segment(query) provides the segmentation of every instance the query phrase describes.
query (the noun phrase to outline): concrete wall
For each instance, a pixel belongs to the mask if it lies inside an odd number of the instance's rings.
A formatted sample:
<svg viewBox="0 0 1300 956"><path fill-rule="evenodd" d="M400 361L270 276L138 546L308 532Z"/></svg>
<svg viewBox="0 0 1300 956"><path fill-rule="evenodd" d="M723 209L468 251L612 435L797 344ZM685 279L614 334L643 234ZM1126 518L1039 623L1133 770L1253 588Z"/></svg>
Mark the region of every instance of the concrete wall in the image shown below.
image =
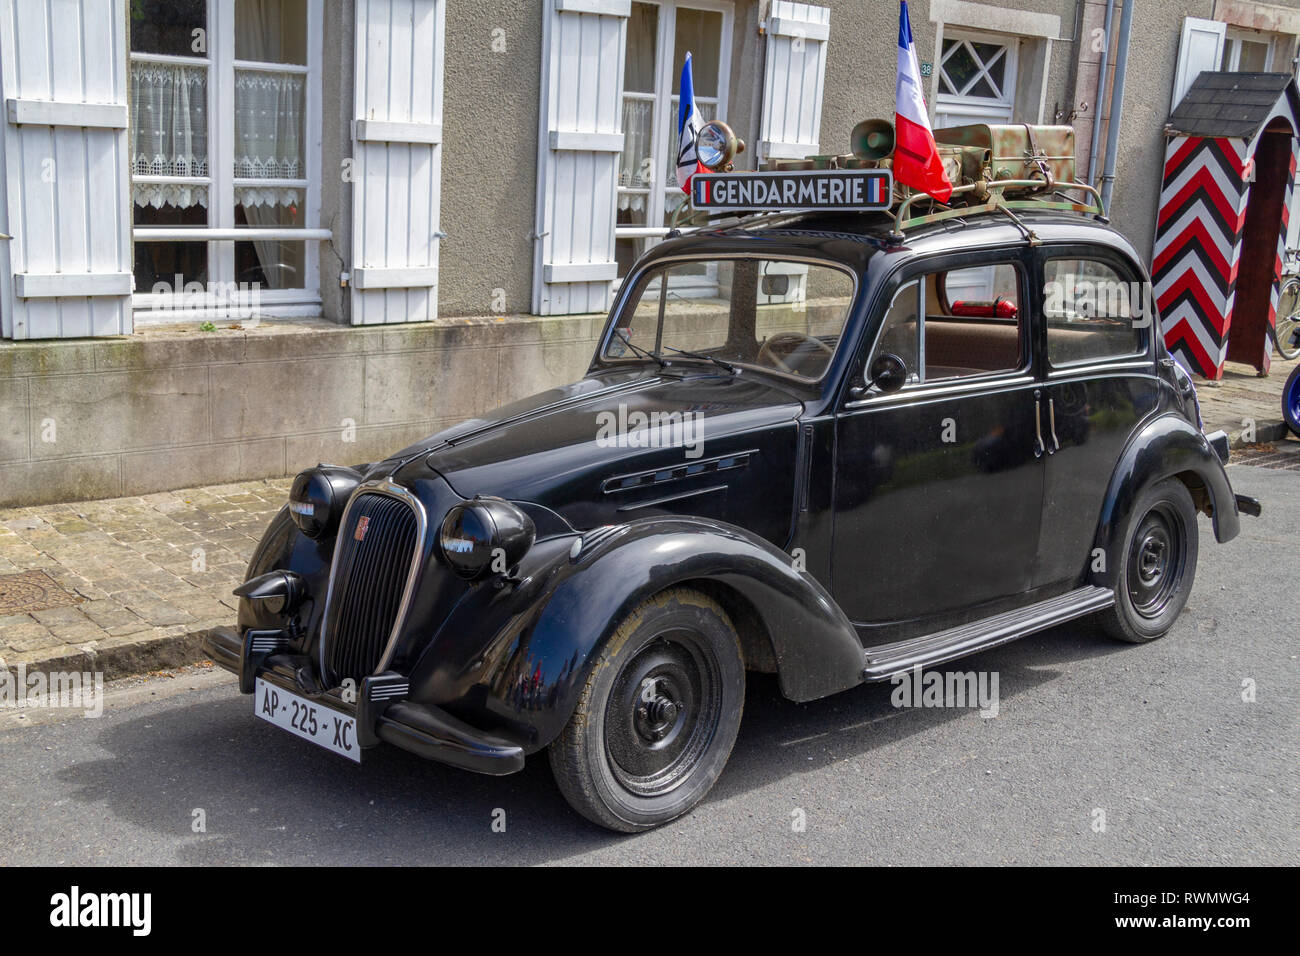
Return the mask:
<svg viewBox="0 0 1300 956"><path fill-rule="evenodd" d="M351 463L380 459L441 428L496 405L583 376L602 322L589 317L511 318L356 329L318 322L206 333L156 331L116 339L17 343L0 348L0 507L140 494L195 485L289 475L320 461Z"/></svg>

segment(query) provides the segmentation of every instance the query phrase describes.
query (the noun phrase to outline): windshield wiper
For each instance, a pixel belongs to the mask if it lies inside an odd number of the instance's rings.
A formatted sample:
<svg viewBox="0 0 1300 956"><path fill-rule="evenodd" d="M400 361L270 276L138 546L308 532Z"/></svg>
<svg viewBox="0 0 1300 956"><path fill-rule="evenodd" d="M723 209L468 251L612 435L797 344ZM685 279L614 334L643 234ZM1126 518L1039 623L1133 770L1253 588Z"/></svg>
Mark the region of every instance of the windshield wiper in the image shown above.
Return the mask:
<svg viewBox="0 0 1300 956"><path fill-rule="evenodd" d="M615 330L615 335L629 348L636 354L642 357L651 359L657 363L662 368L667 367L667 363L662 356L657 353L646 349L633 343L625 330Z"/></svg>
<svg viewBox="0 0 1300 956"><path fill-rule="evenodd" d="M693 351L685 350L665 345L663 348L683 356L706 360L712 362L722 368L733 374L737 373L736 366L721 359L715 356Z"/></svg>

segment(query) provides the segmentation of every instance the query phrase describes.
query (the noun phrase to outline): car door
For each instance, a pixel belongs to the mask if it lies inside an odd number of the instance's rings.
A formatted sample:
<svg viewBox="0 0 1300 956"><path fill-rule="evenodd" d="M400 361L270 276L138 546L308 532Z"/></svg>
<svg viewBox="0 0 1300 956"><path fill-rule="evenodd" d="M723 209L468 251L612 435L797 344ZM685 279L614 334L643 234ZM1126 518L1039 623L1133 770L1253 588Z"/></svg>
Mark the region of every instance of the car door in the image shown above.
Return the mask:
<svg viewBox="0 0 1300 956"><path fill-rule="evenodd" d="M1034 585L1063 591L1082 582L1090 564L1095 535L1109 482L1122 452L1134 430L1157 406L1160 382L1155 374L1152 329L1154 311L1143 271L1119 253L1096 246L1043 246L1035 256L1043 292L1044 344L1040 365L1045 402L1044 421L1046 444L1043 516Z"/></svg>
<svg viewBox="0 0 1300 956"><path fill-rule="evenodd" d="M909 370L907 384L891 395L874 388L848 390L837 415L832 570L832 594L851 619L866 629L868 644L926 631L988 603L1017 596L1029 589L1038 541L1043 482L1042 447L1037 438L1036 409L1040 399L1032 347L1028 255L1019 251L934 258L905 266L887 288L885 315L870 325L850 381L863 380L875 357L888 351L900 356ZM974 279L989 279L998 297L984 302L949 301L945 287L970 289Z"/></svg>

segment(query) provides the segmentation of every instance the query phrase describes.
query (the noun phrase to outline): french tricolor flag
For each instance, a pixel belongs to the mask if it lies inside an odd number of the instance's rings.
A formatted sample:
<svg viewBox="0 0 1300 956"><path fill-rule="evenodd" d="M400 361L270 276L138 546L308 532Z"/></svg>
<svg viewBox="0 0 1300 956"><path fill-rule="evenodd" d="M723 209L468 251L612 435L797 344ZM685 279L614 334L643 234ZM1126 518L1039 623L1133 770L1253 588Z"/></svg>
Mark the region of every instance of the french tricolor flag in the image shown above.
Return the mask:
<svg viewBox="0 0 1300 956"><path fill-rule="evenodd" d="M676 164L676 174L680 188L689 195L691 179L698 172L709 172L697 157L697 141L699 132L705 124L695 102L693 86L692 53L687 52L681 75L679 89L679 114L678 125L680 146Z"/></svg>
<svg viewBox="0 0 1300 956"><path fill-rule="evenodd" d="M901 7L896 92L896 143L893 168L895 177L900 184L920 190L944 203L950 198L953 187L948 178L938 151L929 119L921 84L921 78L906 0L902 0Z"/></svg>

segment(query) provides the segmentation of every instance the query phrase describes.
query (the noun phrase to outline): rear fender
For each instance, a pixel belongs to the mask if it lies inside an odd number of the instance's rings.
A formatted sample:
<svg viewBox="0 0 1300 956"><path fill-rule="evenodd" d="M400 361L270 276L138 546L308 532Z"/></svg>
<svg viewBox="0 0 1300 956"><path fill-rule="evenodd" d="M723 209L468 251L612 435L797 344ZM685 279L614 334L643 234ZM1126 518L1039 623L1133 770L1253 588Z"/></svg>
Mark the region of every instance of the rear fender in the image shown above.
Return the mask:
<svg viewBox="0 0 1300 956"><path fill-rule="evenodd" d="M1188 485L1199 508L1210 514L1217 542L1224 543L1231 540L1239 533L1239 515L1236 499L1223 465L1204 434L1180 416L1170 414L1153 419L1131 440L1113 474L1107 493L1098 528L1096 543L1109 557L1116 553L1113 549L1122 544L1118 539L1137 498L1145 488L1164 479L1177 476ZM1103 571L1093 571L1093 582L1103 586L1113 586L1110 570L1117 562L1111 560Z"/></svg>

